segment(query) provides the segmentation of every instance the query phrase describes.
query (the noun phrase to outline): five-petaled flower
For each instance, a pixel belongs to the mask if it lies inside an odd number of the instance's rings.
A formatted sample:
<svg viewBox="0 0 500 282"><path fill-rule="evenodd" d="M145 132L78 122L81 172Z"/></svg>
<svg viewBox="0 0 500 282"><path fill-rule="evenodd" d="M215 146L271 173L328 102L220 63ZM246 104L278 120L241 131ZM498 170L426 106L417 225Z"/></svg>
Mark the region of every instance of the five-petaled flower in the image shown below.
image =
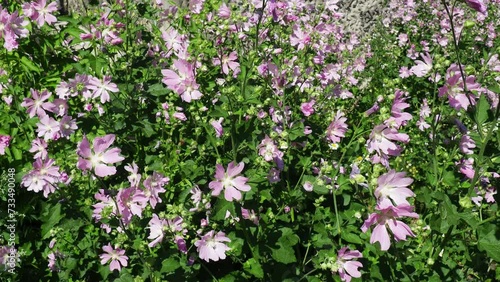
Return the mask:
<svg viewBox="0 0 500 282"><path fill-rule="evenodd" d="M353 276L354 277L358 278L362 276L358 268L363 267L362 263L358 261L354 261L353 259L363 257L361 253L356 250L352 251L347 247L342 247L338 252L337 260L336 262L336 266L338 270L339 275L342 281L350 282Z"/></svg>
<svg viewBox="0 0 500 282"><path fill-rule="evenodd" d="M225 171L223 166L219 164L216 165L215 180L209 183L209 188L213 190L212 193L213 196L218 196L224 188L224 196L227 201L239 200L242 198L241 191L247 192L252 188L247 184L248 178L242 176L238 176L242 171L244 167L244 163L240 162L237 166L235 162L232 162L228 164L227 172Z"/></svg>
<svg viewBox="0 0 500 282"><path fill-rule="evenodd" d="M201 239L195 242L200 258L208 262L211 260L218 261L226 258L225 252L231 249L223 242L230 242L231 240L224 235L226 233L219 231L216 235L214 229L204 235Z"/></svg>
<svg viewBox="0 0 500 282"><path fill-rule="evenodd" d="M108 245L107 245L102 248L106 253L104 253L100 255L101 263L102 265L106 264L110 259L111 261L110 266L110 270L112 271L116 269L116 270L121 271L121 266L126 267L128 264L127 259L128 261L128 258L125 254L125 250L118 248L113 249L110 244L109 242Z"/></svg>
<svg viewBox="0 0 500 282"><path fill-rule="evenodd" d="M116 174L116 168L112 166L108 166L107 164L113 164L124 160L124 158L118 154L122 151L118 148L114 148L108 149L115 140L115 135L109 134L103 137L96 137L93 142L93 154L89 142L86 136L84 136L82 141L79 143L77 152L80 157L77 164L78 168L84 171L94 169L95 174L100 177L110 176Z"/></svg>

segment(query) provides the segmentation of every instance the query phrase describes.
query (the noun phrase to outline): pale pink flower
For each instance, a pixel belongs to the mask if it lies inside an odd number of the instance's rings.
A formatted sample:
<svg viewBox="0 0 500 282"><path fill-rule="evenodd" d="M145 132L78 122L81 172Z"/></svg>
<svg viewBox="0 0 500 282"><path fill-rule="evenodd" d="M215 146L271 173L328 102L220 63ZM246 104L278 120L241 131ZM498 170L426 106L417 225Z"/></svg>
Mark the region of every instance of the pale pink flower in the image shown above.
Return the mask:
<svg viewBox="0 0 500 282"><path fill-rule="evenodd" d="M227 6L225 3L221 3L223 4L219 7L218 14L218 16L223 19L229 19L231 14L231 10Z"/></svg>
<svg viewBox="0 0 500 282"><path fill-rule="evenodd" d="M313 190L313 184L311 182L307 181L305 182L304 182L303 186L304 190L308 192L312 192Z"/></svg>
<svg viewBox="0 0 500 282"><path fill-rule="evenodd" d="M406 97L405 97L408 93L398 89L395 93L395 97L391 109L391 117L384 122L389 126L398 129L402 126L407 124L407 120L408 121L412 119L412 115L403 111L410 106L406 101Z"/></svg>
<svg viewBox="0 0 500 282"><path fill-rule="evenodd" d="M242 216L243 218L251 221L256 225L260 224L259 223L259 219L254 210L252 210L244 209L243 207L241 208Z"/></svg>
<svg viewBox="0 0 500 282"><path fill-rule="evenodd" d="M93 90L92 97L93 98L101 97L100 98L101 104L110 101L110 97L109 92L113 92L114 93L119 92L119 89L116 84L111 82L111 76L104 76L102 80L97 79L99 78L92 77L89 79L89 83L87 87L89 90Z"/></svg>
<svg viewBox="0 0 500 282"><path fill-rule="evenodd" d="M5 148L9 146L11 138L10 136L6 135L0 135L0 155L4 155L5 153Z"/></svg>
<svg viewBox="0 0 500 282"><path fill-rule="evenodd" d="M378 187L376 188L374 193L378 200L380 201L384 199L390 199L397 205L403 204L410 205L408 201L407 202L407 197L412 197L416 195L410 190L406 187L413 183L413 178L406 177L406 172L397 172L394 170L390 170L389 172L378 177L377 184L378 182Z"/></svg>
<svg viewBox="0 0 500 282"><path fill-rule="evenodd" d="M61 137L65 137L69 139L69 136L74 133L77 128L78 130L78 126L76 124L75 120L70 116L65 116L59 121L60 135Z"/></svg>
<svg viewBox="0 0 500 282"><path fill-rule="evenodd" d="M121 271L121 266L126 267L128 264L127 259L128 261L128 258L125 254L125 250L118 248L113 249L110 244L109 242L108 245L107 245L102 248L105 253L99 255L101 260L101 264L103 265L107 263L107 262L111 260L110 266L110 270L112 271L116 269L116 270Z"/></svg>
<svg viewBox="0 0 500 282"><path fill-rule="evenodd" d="M448 69L445 77L446 81L445 85L439 88L439 97L447 96L451 107L457 110L463 109L466 110L471 105L475 105L477 96L471 92L471 90L480 91L482 90L480 85L475 82L475 77L471 75L471 76L466 77L466 87L469 92L469 94L464 93L464 83L460 71L459 66L453 63Z"/></svg>
<svg viewBox="0 0 500 282"><path fill-rule="evenodd" d="M30 90L33 99L29 98L25 98L21 105L22 107L26 107L30 118L34 117L36 114L40 118L46 115L45 109L46 110L50 111L53 106L53 104L49 102L45 102L52 94L46 90L45 90L40 94L37 90L31 89Z"/></svg>
<svg viewBox="0 0 500 282"><path fill-rule="evenodd" d="M293 32L291 36L290 37L290 42L291 46L297 46L297 49L300 50L304 49L306 45L308 45L311 41L309 34L305 33L298 25L294 25L293 28Z"/></svg>
<svg viewBox="0 0 500 282"><path fill-rule="evenodd" d="M151 230L148 239L153 240L148 245L149 247L153 247L162 242L163 238L168 231L168 235L173 235L183 230L182 225L183 219L179 216L172 220L161 219L154 213L152 219L149 221L147 229Z"/></svg>
<svg viewBox="0 0 500 282"><path fill-rule="evenodd" d="M474 141L469 135L466 134L462 136L459 144L459 148L462 153L467 154L472 154L474 153L473 149L476 148L476 145Z"/></svg>
<svg viewBox="0 0 500 282"><path fill-rule="evenodd" d="M60 123L53 118L48 116L46 113L45 115L40 118L40 122L36 124L37 126L36 132L38 132L38 137L42 137L46 140L56 140L61 136L60 132L61 128L60 127Z"/></svg>
<svg viewBox="0 0 500 282"><path fill-rule="evenodd" d="M31 144L32 146L28 152L35 153L34 158L35 159L42 159L42 160L46 159L48 155L47 148L47 144L45 140L43 139L37 138L33 140Z"/></svg>
<svg viewBox="0 0 500 282"><path fill-rule="evenodd" d="M56 1L52 2L47 5L47 0L39 0L31 3L32 12L29 16L32 20L36 22L38 27L42 27L46 23L49 25L51 25L56 22L57 22L57 18L50 13L58 11L58 5Z"/></svg>
<svg viewBox="0 0 500 282"><path fill-rule="evenodd" d="M126 171L128 171L130 174L127 179L129 180L131 187L138 188L140 183L141 178L141 174L138 171L139 168L138 167L134 161L132 164L127 165L124 167Z"/></svg>
<svg viewBox="0 0 500 282"><path fill-rule="evenodd" d="M200 258L208 262L211 260L216 261L222 260L226 258L225 252L231 249L223 242L230 242L231 240L225 236L225 233L220 231L216 234L214 230L207 233L199 240L194 243L197 248Z"/></svg>
<svg viewBox="0 0 500 282"><path fill-rule="evenodd" d="M239 200L242 198L241 191L247 192L252 188L247 184L248 178L239 175L242 171L244 167L244 163L240 162L237 166L234 161L228 164L227 173L223 166L219 164L216 165L215 180L209 183L209 188L213 190L212 193L213 196L218 196L224 189L224 196L227 201Z"/></svg>
<svg viewBox="0 0 500 282"><path fill-rule="evenodd" d="M314 109L313 107L315 103L315 101L314 99L308 102L302 103L300 108L302 112L306 117L309 116L314 113Z"/></svg>
<svg viewBox="0 0 500 282"><path fill-rule="evenodd" d="M423 77L427 75L432 69L433 65L432 64L432 59L428 53L424 54L420 54L423 60L415 60L416 65L414 66L410 69L411 73L412 73L418 77Z"/></svg>
<svg viewBox="0 0 500 282"><path fill-rule="evenodd" d="M281 152L275 144L275 143L269 136L265 135L265 137L257 147L260 156L264 157L264 160L268 162L277 159L282 159L283 157L283 152Z"/></svg>
<svg viewBox="0 0 500 282"><path fill-rule="evenodd" d="M33 191L37 193L43 190L43 195L47 198L49 194L55 192L56 188L56 184L60 182L61 175L59 171L59 167L54 165L55 161L51 159L42 160L37 158L33 164L33 169L24 176L23 176L21 184L26 187L28 191Z"/></svg>
<svg viewBox="0 0 500 282"><path fill-rule="evenodd" d="M276 183L281 181L280 174L280 170L276 168L271 168L268 173L267 178L270 183Z"/></svg>
<svg viewBox="0 0 500 282"><path fill-rule="evenodd" d="M103 215L102 216L103 211L105 211L109 214L106 215L107 217L112 216L116 216L117 214L117 206L115 202L111 197L110 195L106 194L104 190L103 189L99 189L98 193L94 194L94 198L99 201L98 203L93 205L93 209L94 207L92 218L94 218L96 222L102 219Z"/></svg>
<svg viewBox="0 0 500 282"><path fill-rule="evenodd" d="M191 100L198 100L203 96L199 90L199 86L196 82L195 77L195 70L194 65L190 63L185 60L180 59L174 61L174 67L178 72L168 69L162 70L161 72L163 76L162 82L167 85L168 88L179 94L182 100L187 102L191 102Z"/></svg>
<svg viewBox="0 0 500 282"><path fill-rule="evenodd" d="M77 164L78 168L84 171L94 169L94 172L97 176L102 177L113 175L116 173L116 168L112 166L108 166L107 164L113 164L124 160L124 158L118 154L122 151L118 148L114 148L108 149L115 140L115 135L111 134L102 137L96 137L93 142L93 154L89 142L86 136L84 136L82 141L79 143L77 152L80 157Z"/></svg>
<svg viewBox="0 0 500 282"><path fill-rule="evenodd" d="M454 163L458 166L459 169L459 172L465 175L467 178L472 179L474 178L475 172L473 165L474 163L474 158L469 158L467 159L463 159L458 162Z"/></svg>
<svg viewBox="0 0 500 282"><path fill-rule="evenodd" d="M117 199L118 209L122 217L123 223L126 225L130 223L133 215L137 215L138 217L142 217L142 211L146 208L146 204L148 199L141 190L133 187L129 187L131 188L121 189L117 195Z"/></svg>
<svg viewBox="0 0 500 282"><path fill-rule="evenodd" d="M222 117L217 120L215 120L211 121L211 124L214 129L215 129L216 133L216 137L219 138L223 135L224 131L222 125L223 120L224 122L224 117L223 119Z"/></svg>
<svg viewBox="0 0 500 282"><path fill-rule="evenodd" d="M483 13L481 14L486 14L487 9L487 5L485 4L483 0L465 0L466 4L470 7L478 12Z"/></svg>
<svg viewBox="0 0 500 282"><path fill-rule="evenodd" d="M344 114L344 113L340 111L341 110L337 111L336 115L333 121L328 127L326 134L327 139L331 142L335 144L340 142L341 138L345 137L345 134L349 126L345 123L347 119Z"/></svg>
<svg viewBox="0 0 500 282"><path fill-rule="evenodd" d="M390 247L391 242L387 227L390 229L396 241L406 240L407 236L415 237L409 226L403 222L397 219L405 216L414 218L418 218L418 214L414 213L412 206L405 204L401 204L396 207L394 207L389 199L385 199L378 202L377 207L376 206L377 213L372 213L364 223L361 228L362 232L366 232L371 225L376 225L373 230L370 239L370 243L380 242L381 250L387 251Z"/></svg>
<svg viewBox="0 0 500 282"><path fill-rule="evenodd" d="M353 259L358 258L363 258L362 254L358 251L350 251L348 247L342 247L338 252L336 263L336 267L338 270L339 275L342 281L350 282L353 277L358 278L362 276L358 268L363 267L362 263L358 261L354 261Z"/></svg>
<svg viewBox="0 0 500 282"><path fill-rule="evenodd" d="M153 176L149 176L145 179L143 184L146 189L143 191L145 196L147 197L152 208L155 208L157 203L161 203L162 201L158 194L167 192L163 187L169 183L170 179L159 173L153 172Z"/></svg>
<svg viewBox="0 0 500 282"><path fill-rule="evenodd" d="M234 51L229 54L230 55L223 54L221 59L217 57L213 59L213 64L216 65L222 65L222 72L227 75L229 74L229 69L231 69L234 73L234 75L238 75L236 74L239 73L239 66L240 64L236 61L238 57L237 58L237 53Z"/></svg>
<svg viewBox="0 0 500 282"><path fill-rule="evenodd" d="M399 155L402 149L401 147L393 142L391 141L398 141L406 143L409 142L410 139L408 135L403 133L399 133L396 129L387 127L386 125L377 125L372 131L370 135L370 139L368 140L367 145L369 153L376 152L380 157L384 158L388 156L395 156Z"/></svg>

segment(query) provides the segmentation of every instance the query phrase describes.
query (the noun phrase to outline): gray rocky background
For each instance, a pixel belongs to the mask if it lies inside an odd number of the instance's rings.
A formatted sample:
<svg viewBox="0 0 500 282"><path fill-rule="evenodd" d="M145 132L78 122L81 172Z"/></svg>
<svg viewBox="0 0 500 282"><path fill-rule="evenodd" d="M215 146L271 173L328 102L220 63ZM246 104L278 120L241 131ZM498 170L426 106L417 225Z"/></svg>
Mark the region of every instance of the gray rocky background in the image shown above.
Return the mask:
<svg viewBox="0 0 500 282"><path fill-rule="evenodd" d="M373 27L377 16L384 12L385 7L384 4L385 0L340 0L338 4L340 8L340 12L344 13L344 19L346 30L355 32L361 35L370 31ZM81 13L89 7L93 5L98 5L105 0L58 0L63 13ZM171 0L181 6L187 6L190 0ZM320 0L311 0L317 3L323 2Z"/></svg>

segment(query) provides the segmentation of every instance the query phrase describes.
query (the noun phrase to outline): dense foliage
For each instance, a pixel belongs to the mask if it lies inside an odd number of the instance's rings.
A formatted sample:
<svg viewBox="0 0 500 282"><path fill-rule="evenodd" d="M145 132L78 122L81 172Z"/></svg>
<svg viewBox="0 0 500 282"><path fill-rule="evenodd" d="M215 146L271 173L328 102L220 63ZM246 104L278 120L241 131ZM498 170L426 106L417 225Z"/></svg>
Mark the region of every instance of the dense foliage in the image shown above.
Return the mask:
<svg viewBox="0 0 500 282"><path fill-rule="evenodd" d="M335 0L319 6L301 1L251 0L239 5L213 0L191 0L187 8L168 7L162 0L119 0L95 8L86 15L59 15L56 2L37 1L0 6L0 162L2 170L0 197L0 280L10 281L224 281L500 281L500 236L497 186L500 181L499 95L500 91L500 0L432 1L392 0L373 32L363 36L345 31Z"/></svg>

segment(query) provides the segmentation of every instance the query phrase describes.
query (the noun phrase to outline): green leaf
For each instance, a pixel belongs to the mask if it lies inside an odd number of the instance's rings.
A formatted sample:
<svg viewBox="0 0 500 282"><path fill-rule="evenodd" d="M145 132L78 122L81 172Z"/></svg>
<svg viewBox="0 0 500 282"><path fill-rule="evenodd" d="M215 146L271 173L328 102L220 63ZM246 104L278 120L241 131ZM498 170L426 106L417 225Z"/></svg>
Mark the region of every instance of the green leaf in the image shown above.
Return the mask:
<svg viewBox="0 0 500 282"><path fill-rule="evenodd" d="M42 239L46 239L46 238L50 237L50 231L64 216L61 212L61 205L62 204L58 203L57 204L52 206L48 204L44 207L44 211L41 218L42 222L44 222L41 227L42 237Z"/></svg>
<svg viewBox="0 0 500 282"><path fill-rule="evenodd" d="M351 233L345 232L341 232L341 238L350 243L359 244L363 244L363 242L358 235Z"/></svg>
<svg viewBox="0 0 500 282"><path fill-rule="evenodd" d="M261 279L264 277L264 273L261 264L254 258L252 258L250 259L244 263L244 270L256 277Z"/></svg>
<svg viewBox="0 0 500 282"><path fill-rule="evenodd" d="M487 100L486 95L482 94L484 95L481 95L476 108L475 117L477 124L480 125L484 123L488 118L488 110L490 107L490 106Z"/></svg>
<svg viewBox="0 0 500 282"><path fill-rule="evenodd" d="M284 247L282 246L278 249L272 249L272 257L278 262L286 264L296 262L296 258L295 256L294 249L291 247Z"/></svg>
<svg viewBox="0 0 500 282"><path fill-rule="evenodd" d="M161 272L164 273L169 273L173 272L180 267L180 264L177 258L172 257L162 261L162 265Z"/></svg>
<svg viewBox="0 0 500 282"><path fill-rule="evenodd" d="M493 224L488 224L490 225L482 226L479 230L479 235L478 248L482 251L486 251L489 257L498 262L500 262L500 241L498 237L497 239L496 233L498 227Z"/></svg>
<svg viewBox="0 0 500 282"><path fill-rule="evenodd" d="M22 57L21 59L21 63L28 69L37 73L40 73L40 68L33 63L33 60L31 60L26 57Z"/></svg>
<svg viewBox="0 0 500 282"><path fill-rule="evenodd" d="M295 234L291 228L285 227L283 228L281 228L282 235L278 240L278 244L282 246L289 247L296 245L299 241L300 238Z"/></svg>
<svg viewBox="0 0 500 282"><path fill-rule="evenodd" d="M213 217L211 218L214 220L224 220L226 213L226 211L230 211L231 214L236 214L235 211L234 203L226 201L225 199L219 198L216 203L214 209L216 211Z"/></svg>

